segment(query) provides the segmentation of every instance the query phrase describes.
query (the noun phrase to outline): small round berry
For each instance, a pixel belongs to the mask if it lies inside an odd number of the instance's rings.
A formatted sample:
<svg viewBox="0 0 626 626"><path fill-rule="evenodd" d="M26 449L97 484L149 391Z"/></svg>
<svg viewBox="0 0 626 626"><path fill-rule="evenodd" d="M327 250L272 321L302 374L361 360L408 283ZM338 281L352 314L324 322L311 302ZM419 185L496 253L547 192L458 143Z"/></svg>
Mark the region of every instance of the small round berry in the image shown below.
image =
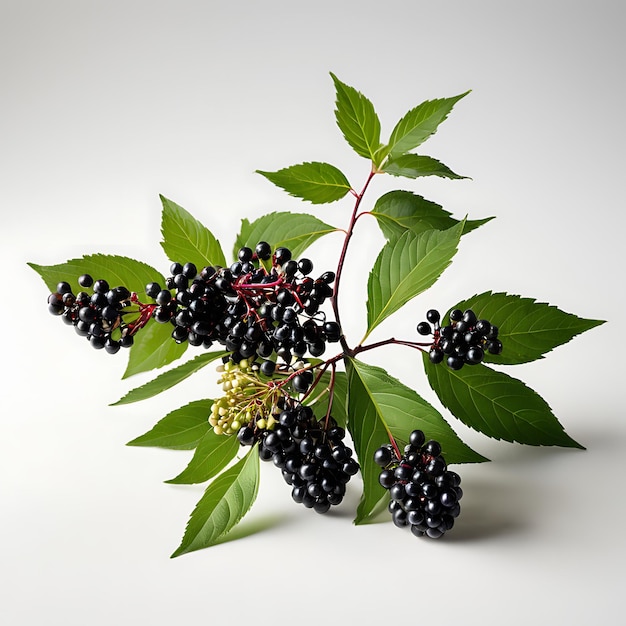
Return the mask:
<svg viewBox="0 0 626 626"><path fill-rule="evenodd" d="M182 274L188 278L188 279L192 279L196 277L197 273L197 268L195 264L191 262L186 262L182 268Z"/></svg>
<svg viewBox="0 0 626 626"><path fill-rule="evenodd" d="M298 263L298 270L302 275L306 275L310 274L313 269L313 264L311 260L307 258L302 258Z"/></svg>
<svg viewBox="0 0 626 626"><path fill-rule="evenodd" d="M464 358L453 354L447 357L447 365L453 370L458 371L463 367L464 363Z"/></svg>
<svg viewBox="0 0 626 626"><path fill-rule="evenodd" d="M427 322L420 322L417 326L417 332L421 335L429 335L432 333L432 329L429 323Z"/></svg>
<svg viewBox="0 0 626 626"><path fill-rule="evenodd" d="M441 446L438 441L434 440L429 440L424 447L424 452L429 455L436 457L440 455L442 451Z"/></svg>
<svg viewBox="0 0 626 626"><path fill-rule="evenodd" d="M110 287L109 288L109 283L104 279L99 279L94 282L93 287L94 292L104 294L109 291Z"/></svg>
<svg viewBox="0 0 626 626"><path fill-rule="evenodd" d="M78 283L81 287L86 288L88 288L92 286L94 281L93 280L92 276L88 274L82 274L78 279Z"/></svg>
<svg viewBox="0 0 626 626"><path fill-rule="evenodd" d="M162 289L160 285L156 282L151 282L146 285L145 290L147 296L153 299L155 299Z"/></svg>
<svg viewBox="0 0 626 626"><path fill-rule="evenodd" d="M477 319L476 315L472 309L468 309L464 311L463 316L463 321L467 323L469 326L473 326L477 323Z"/></svg>
<svg viewBox="0 0 626 626"><path fill-rule="evenodd" d="M239 261L243 262L247 262L251 260L253 256L253 252L251 248L244 246L239 249L238 253L238 257Z"/></svg>
<svg viewBox="0 0 626 626"><path fill-rule="evenodd" d="M425 440L425 436L423 431L415 429L417 430L412 431L409 437L409 442L414 448L419 449L424 444Z"/></svg>
<svg viewBox="0 0 626 626"><path fill-rule="evenodd" d="M482 319L477 321L475 326L475 330L482 335L485 336L489 333L491 329L491 325L489 321Z"/></svg>
<svg viewBox="0 0 626 626"><path fill-rule="evenodd" d="M392 450L389 446L382 446L375 451L374 456L374 460L378 465L382 467L386 467L390 463L394 457Z"/></svg>
<svg viewBox="0 0 626 626"><path fill-rule="evenodd" d="M260 241L256 246L255 251L257 257L261 260L269 260L271 257L271 249L270 244L264 241Z"/></svg>
<svg viewBox="0 0 626 626"><path fill-rule="evenodd" d="M434 324L437 324L440 320L440 314L438 310L432 309L426 312L426 318L430 323Z"/></svg>
<svg viewBox="0 0 626 626"><path fill-rule="evenodd" d="M433 347L429 352L429 361L434 364L442 363L444 357L444 353L442 349L437 347Z"/></svg>
<svg viewBox="0 0 626 626"><path fill-rule="evenodd" d="M490 354L497 355L501 354L503 347L502 343L499 339L495 339L487 342L486 346L487 350Z"/></svg>
<svg viewBox="0 0 626 626"><path fill-rule="evenodd" d="M273 375L276 367L276 363L270 360L264 360L260 367L260 372L264 375L269 377Z"/></svg>
<svg viewBox="0 0 626 626"><path fill-rule="evenodd" d="M467 352L465 356L466 362L471 365L478 364L483 360L484 355L484 351L479 347L471 347Z"/></svg>
<svg viewBox="0 0 626 626"><path fill-rule="evenodd" d="M292 253L288 248L284 247L278 247L274 252L274 258L277 265L282 265L292 259Z"/></svg>
<svg viewBox="0 0 626 626"><path fill-rule="evenodd" d="M450 311L449 316L450 321L454 322L458 322L462 320L463 318L463 312L459 309L454 309Z"/></svg>

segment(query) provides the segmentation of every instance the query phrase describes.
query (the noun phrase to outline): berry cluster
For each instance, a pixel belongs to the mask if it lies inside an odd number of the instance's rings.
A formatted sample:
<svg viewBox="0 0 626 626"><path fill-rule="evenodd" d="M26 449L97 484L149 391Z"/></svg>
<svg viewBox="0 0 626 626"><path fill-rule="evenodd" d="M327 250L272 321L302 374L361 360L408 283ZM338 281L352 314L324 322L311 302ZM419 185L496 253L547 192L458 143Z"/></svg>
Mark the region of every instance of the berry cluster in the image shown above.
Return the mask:
<svg viewBox="0 0 626 626"><path fill-rule="evenodd" d="M462 368L464 364L473 365L481 363L486 352L496 355L502 353L502 344L498 337L498 327L483 319L478 319L473 310L469 309L463 311L454 308L449 314L450 325L440 326L440 315L437 310L431 309L426 313L427 321L420 322L417 326L418 333L422 335L433 335L434 339L429 354L430 362L436 364L442 362L445 358L448 366L455 371Z"/></svg>
<svg viewBox="0 0 626 626"><path fill-rule="evenodd" d="M87 274L79 279L79 285L86 287L93 286L93 295L82 292L74 296L68 283L60 283L49 299L49 310L74 325L79 333L89 337L94 346L116 352L121 345L131 345L133 334L151 320L173 326L172 337L176 342L209 348L216 341L232 353L232 361L260 357L260 372L267 376L273 375L278 359L287 364L307 353L317 358L325 352L327 342L338 342L342 336L338 322L328 320L320 307L333 293L334 272L325 272L315 280L309 276L313 270L313 263L306 257L296 261L287 247L278 247L273 252L268 242L259 242L254 250L243 246L238 253L238 260L228 268L208 266L200 270L192 263L173 263L164 285L152 281L144 289L151 302L143 303L125 287L110 289L105 280L94 281ZM294 386L302 393L311 384L309 373L294 381ZM133 305L133 323L123 324L122 308ZM119 328L118 338L113 339L111 332Z"/></svg>
<svg viewBox="0 0 626 626"><path fill-rule="evenodd" d="M84 274L78 278L78 285L85 289L92 288L90 293L83 291L74 294L69 283L59 282L55 291L48 296L48 308L51 313L62 318L64 322L74 327L78 335L86 337L94 348L103 350L114 355L123 347L130 347L133 342L134 323L125 323L123 319L124 309L132 304L130 291L124 286L111 288L105 279L94 280L90 275Z"/></svg>
<svg viewBox="0 0 626 626"><path fill-rule="evenodd" d="M399 458L395 449L390 445L381 446L375 453L374 461L383 468L379 477L380 484L389 491L391 499L388 508L391 513L394 524L399 527L409 526L414 536L427 536L431 538L438 538L453 527L455 518L460 514L459 501L463 494L460 484L461 480L458 474L448 470L438 442L434 440L426 441L424 433L420 430L415 430L411 434L403 455Z"/></svg>
<svg viewBox="0 0 626 626"><path fill-rule="evenodd" d="M316 357L325 352L326 342L338 341L341 335L338 323L326 320L318 307L334 293L331 285L335 277L334 272L326 272L315 280L308 275L314 270L310 259L293 260L290 249L281 246L272 252L268 242L259 242L254 250L243 246L238 252L238 260L228 268L204 267L199 278L195 277L196 268L191 264L173 264L165 289L150 284L147 295L166 301L170 297L173 301L169 315L175 325L173 336L177 342L188 341L194 345L207 345L216 340L231 352L233 361L257 356L264 360L260 367L263 374L271 377L277 362L269 357L275 355L287 364L294 357L301 357L307 353ZM267 270L263 262L271 262L271 267Z"/></svg>
<svg viewBox="0 0 626 626"><path fill-rule="evenodd" d="M346 483L359 471L359 465L353 457L351 449L343 441L346 431L337 425L332 418L317 421L311 408L284 398L279 402L275 413L271 418L273 429L259 428L254 419L239 430L238 439L242 445L258 444L260 458L265 461L271 461L281 470L285 482L292 486L292 497L294 501L314 510L319 513L324 513L341 502L346 492ZM262 415L263 427L266 421Z"/></svg>

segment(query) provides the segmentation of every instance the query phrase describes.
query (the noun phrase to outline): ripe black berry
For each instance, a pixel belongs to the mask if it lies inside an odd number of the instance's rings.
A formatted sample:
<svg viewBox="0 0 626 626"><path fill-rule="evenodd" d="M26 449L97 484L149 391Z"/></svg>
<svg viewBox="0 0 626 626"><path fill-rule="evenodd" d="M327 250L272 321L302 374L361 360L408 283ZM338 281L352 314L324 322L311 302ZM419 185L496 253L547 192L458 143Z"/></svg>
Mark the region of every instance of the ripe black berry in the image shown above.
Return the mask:
<svg viewBox="0 0 626 626"><path fill-rule="evenodd" d="M383 468L379 476L379 482L384 488L389 490L390 500L388 507L395 525L402 528L409 526L413 535L421 537L439 538L452 528L460 512L459 501L463 495L458 474L448 470L438 442L434 440L425 441L424 433L420 430L414 430L409 437L409 442L403 455L399 456L395 449L387 443L375 451L374 460Z"/></svg>

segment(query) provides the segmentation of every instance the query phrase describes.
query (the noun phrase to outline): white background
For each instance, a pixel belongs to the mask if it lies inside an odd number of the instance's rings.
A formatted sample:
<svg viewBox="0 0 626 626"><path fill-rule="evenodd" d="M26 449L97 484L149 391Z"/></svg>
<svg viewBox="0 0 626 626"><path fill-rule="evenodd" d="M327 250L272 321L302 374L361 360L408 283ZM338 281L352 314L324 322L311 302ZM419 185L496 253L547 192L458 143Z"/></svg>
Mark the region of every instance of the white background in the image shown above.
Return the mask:
<svg viewBox="0 0 626 626"><path fill-rule="evenodd" d="M0 421L0 620L8 625L96 625L222 623L372 624L426 621L441 624L618 624L625 552L623 483L626 430L623 412L623 281L624 11L621 2L328 2L163 2L1 1L0 6L0 146L3 376ZM461 468L465 496L458 526L440 542L419 540L385 522L355 528L351 521L358 501L358 479L342 505L324 518L293 503L277 470L264 464L258 502L233 534L235 540L170 561L203 486L163 485L186 465L191 453L125 447L174 407L215 393L210 370L155 399L123 407L107 406L153 374L121 380L126 361L95 351L46 311L46 287L25 262L50 264L93 252L129 255L167 271L169 264L159 246L160 192L183 206L212 229L229 251L241 219L276 210L309 211L332 223L345 227L350 201L315 208L287 196L255 173L309 160L329 161L342 169L357 188L367 174L367 163L352 153L335 126L331 71L374 101L386 136L400 116L423 100L472 91L422 149L471 181L376 179L368 202L397 186L421 193L458 216L498 218L463 240L459 254L440 282L376 331L376 338L411 335L429 307L444 309L462 298L491 288L536 298L583 317L610 320L535 363L506 370L533 386L550 404L569 434L587 447L587 451L524 447L487 439L450 418L459 435L493 462ZM364 329L366 277L381 240L374 223L361 220L344 282L343 318L347 336L356 342ZM396 348L367 355L435 403L413 351ZM342 238L333 234L309 251L320 270L333 268Z"/></svg>

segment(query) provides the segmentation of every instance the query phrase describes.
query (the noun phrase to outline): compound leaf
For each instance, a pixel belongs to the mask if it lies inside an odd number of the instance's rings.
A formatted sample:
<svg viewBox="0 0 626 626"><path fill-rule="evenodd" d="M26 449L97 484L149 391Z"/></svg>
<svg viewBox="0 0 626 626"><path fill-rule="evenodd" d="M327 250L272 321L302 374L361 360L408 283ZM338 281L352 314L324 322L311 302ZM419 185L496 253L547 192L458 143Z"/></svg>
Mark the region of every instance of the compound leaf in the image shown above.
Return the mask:
<svg viewBox="0 0 626 626"><path fill-rule="evenodd" d="M194 449L210 428L207 417L210 413L213 400L205 399L192 402L169 413L155 424L151 430L127 443L130 446L156 447L169 449L184 450Z"/></svg>
<svg viewBox="0 0 626 626"><path fill-rule="evenodd" d="M218 476L207 488L191 515L180 545L171 556L176 557L186 553L207 547L215 544L238 523L251 507L257 495L259 480L259 458L258 451L254 445L245 457L241 458L238 462Z"/></svg>
<svg viewBox="0 0 626 626"><path fill-rule="evenodd" d="M317 162L306 162L271 172L257 170L257 172L292 195L315 204L320 204L333 202L342 198L350 191L351 187L349 182L343 173L336 167L327 163Z"/></svg>
<svg viewBox="0 0 626 626"><path fill-rule="evenodd" d="M398 238L387 243L380 252L369 275L367 309L368 328L366 338L376 326L414 297L421 293L433 284L450 263L457 250L458 243L465 224L461 223L444 231L430 230L417 234L408 230Z"/></svg>
<svg viewBox="0 0 626 626"><path fill-rule="evenodd" d="M418 234L431 229L445 230L460 223L439 205L409 191L395 190L385 194L377 200L371 212L376 219L385 238L389 240L397 238L408 230ZM493 219L492 217L476 220L465 220L463 229L463 235Z"/></svg>
<svg viewBox="0 0 626 626"><path fill-rule="evenodd" d="M455 371L443 364L432 364L425 353L423 360L429 383L443 404L462 422L492 438L532 445L550 445L583 448L567 434L544 399L521 381L482 364L464 366L461 370Z"/></svg>
<svg viewBox="0 0 626 626"><path fill-rule="evenodd" d="M167 198L160 196L163 206L161 228L163 239L161 244L170 261L183 263L190 262L195 264L199 271L206 266L226 266L226 260L220 244L210 230L203 225L188 212L180 206Z"/></svg>
<svg viewBox="0 0 626 626"><path fill-rule="evenodd" d="M461 302L451 308L472 309L480 319L486 319L500 328L498 336L503 344L503 352L499 355L485 354L485 361L501 364L516 364L529 362L538 359L556 347L566 343L579 334L604 323L602 320L585 319L563 311L555 306L540 302L530 298L505 293L486 291Z"/></svg>
<svg viewBox="0 0 626 626"><path fill-rule="evenodd" d="M378 165L380 160L377 153L380 147L380 122L373 105L365 96L352 87L348 86L331 73L336 89L336 104L335 115L336 121L345 139L355 152L361 156L370 159Z"/></svg>

